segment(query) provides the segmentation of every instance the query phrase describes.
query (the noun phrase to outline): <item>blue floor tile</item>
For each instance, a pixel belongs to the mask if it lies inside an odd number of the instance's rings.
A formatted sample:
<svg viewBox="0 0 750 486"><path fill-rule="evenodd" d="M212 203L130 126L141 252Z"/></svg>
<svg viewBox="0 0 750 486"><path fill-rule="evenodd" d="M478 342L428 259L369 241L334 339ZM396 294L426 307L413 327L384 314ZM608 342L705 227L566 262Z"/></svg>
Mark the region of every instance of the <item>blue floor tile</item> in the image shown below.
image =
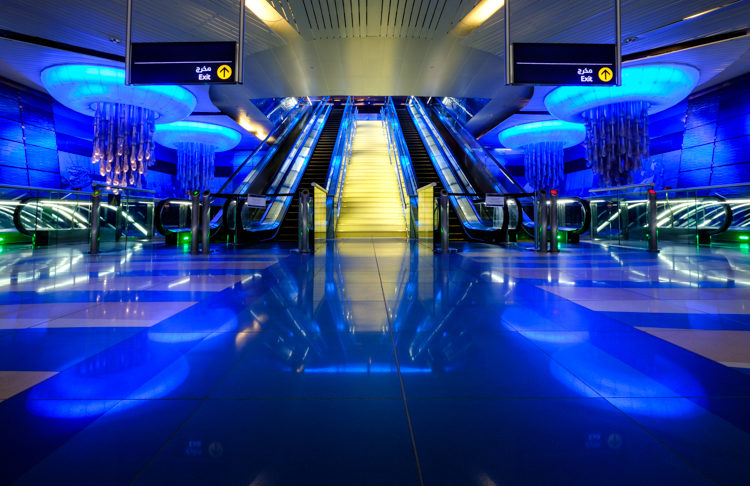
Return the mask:
<svg viewBox="0 0 750 486"><path fill-rule="evenodd" d="M591 486L603 485L664 484L698 485L711 484L695 469L601 398L584 399L466 400L409 400L409 406L425 484L436 485L480 484L535 484Z"/></svg>
<svg viewBox="0 0 750 486"><path fill-rule="evenodd" d="M22 476L16 484L21 485L56 484L97 485L125 485L129 483L198 407L200 401L160 400L125 400L120 402ZM69 467L78 462L82 457L86 457L87 467Z"/></svg>
<svg viewBox="0 0 750 486"><path fill-rule="evenodd" d="M398 400L372 400L238 401L208 400L181 429L135 483L139 485L164 484L222 484L233 485L266 484L290 485L309 484L418 485L417 472L402 401Z"/></svg>

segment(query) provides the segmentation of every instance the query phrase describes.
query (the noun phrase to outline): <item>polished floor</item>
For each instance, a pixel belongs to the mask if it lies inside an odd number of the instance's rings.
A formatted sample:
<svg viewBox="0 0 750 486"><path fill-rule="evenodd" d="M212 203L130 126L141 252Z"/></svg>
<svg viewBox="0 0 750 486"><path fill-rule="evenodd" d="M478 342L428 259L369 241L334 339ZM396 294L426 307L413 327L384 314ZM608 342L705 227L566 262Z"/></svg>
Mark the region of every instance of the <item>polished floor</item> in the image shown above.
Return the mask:
<svg viewBox="0 0 750 486"><path fill-rule="evenodd" d="M0 484L128 484L331 485L750 485L750 258L740 250L667 249L658 254L594 246L568 247L560 255L540 255L518 248L466 245L460 253L436 257L426 248L396 240L342 240L309 256L274 247L245 250L218 250L209 257L137 245L91 257L77 247L29 250L6 247L0 255Z"/></svg>

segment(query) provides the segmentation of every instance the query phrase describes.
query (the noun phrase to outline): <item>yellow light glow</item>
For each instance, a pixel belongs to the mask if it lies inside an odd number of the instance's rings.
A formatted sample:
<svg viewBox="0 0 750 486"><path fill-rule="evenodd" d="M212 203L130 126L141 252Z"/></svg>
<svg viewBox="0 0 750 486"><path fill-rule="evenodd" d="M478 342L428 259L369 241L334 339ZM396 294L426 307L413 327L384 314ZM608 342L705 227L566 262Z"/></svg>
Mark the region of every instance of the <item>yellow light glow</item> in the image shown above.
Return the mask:
<svg viewBox="0 0 750 486"><path fill-rule="evenodd" d="M265 0L245 0L246 7L257 17L276 33L287 41L298 41L302 39L297 32L278 12L274 7Z"/></svg>
<svg viewBox="0 0 750 486"><path fill-rule="evenodd" d="M697 13L684 18L683 20L688 20L696 18L712 12L722 8L722 6L718 7L717 7Z"/></svg>
<svg viewBox="0 0 750 486"><path fill-rule="evenodd" d="M246 0L245 3L246 7L250 9L258 18L267 23L270 22L276 22L285 20L266 0Z"/></svg>
<svg viewBox="0 0 750 486"><path fill-rule="evenodd" d="M464 37L473 31L504 6L504 0L483 0L473 8L456 26L452 32L455 36Z"/></svg>

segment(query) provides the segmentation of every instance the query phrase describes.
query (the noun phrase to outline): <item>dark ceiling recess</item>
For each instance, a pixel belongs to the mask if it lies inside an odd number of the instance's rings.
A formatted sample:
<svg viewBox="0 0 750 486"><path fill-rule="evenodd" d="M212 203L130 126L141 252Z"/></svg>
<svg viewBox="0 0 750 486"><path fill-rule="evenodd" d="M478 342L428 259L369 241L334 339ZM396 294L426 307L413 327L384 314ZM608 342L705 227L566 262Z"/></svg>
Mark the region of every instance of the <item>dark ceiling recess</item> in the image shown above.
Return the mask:
<svg viewBox="0 0 750 486"><path fill-rule="evenodd" d="M736 31L698 38L683 42L638 52L625 55L621 58L623 62L634 61L689 49L734 39L746 36L750 34L750 28Z"/></svg>
<svg viewBox="0 0 750 486"><path fill-rule="evenodd" d="M0 38L22 42L71 52L110 60L118 62L125 62L125 57L118 55L65 43L59 42L44 38L28 35L3 29L0 29Z"/></svg>

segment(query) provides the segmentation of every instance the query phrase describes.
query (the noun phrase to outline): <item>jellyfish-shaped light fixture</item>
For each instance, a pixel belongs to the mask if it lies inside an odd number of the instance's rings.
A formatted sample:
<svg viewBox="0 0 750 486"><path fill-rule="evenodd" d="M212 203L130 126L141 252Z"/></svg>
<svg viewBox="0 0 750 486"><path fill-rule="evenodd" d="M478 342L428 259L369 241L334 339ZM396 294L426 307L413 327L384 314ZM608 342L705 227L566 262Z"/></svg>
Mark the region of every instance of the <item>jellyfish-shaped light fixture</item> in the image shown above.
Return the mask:
<svg viewBox="0 0 750 486"><path fill-rule="evenodd" d="M564 149L579 144L584 140L586 132L584 125L557 120L540 121L516 126L503 130L499 136L499 140L505 147L513 149L520 149L524 151L525 176L529 184L535 189L547 189L560 188L563 182L564 174Z"/></svg>
<svg viewBox="0 0 750 486"><path fill-rule="evenodd" d="M560 87L547 94L545 104L549 112L561 120L586 123L586 158L605 183L612 185L630 182L632 171L639 168L648 157L649 148L648 115L662 111L677 104L689 95L698 83L699 70L691 66L680 64L648 64L622 69L622 86L582 87Z"/></svg>
<svg viewBox="0 0 750 486"><path fill-rule="evenodd" d="M155 137L157 143L177 150L177 174L182 190L190 192L196 190L202 191L208 189L213 178L215 153L232 149L241 141L241 134L234 129L218 125L193 121L180 121L156 126Z"/></svg>
<svg viewBox="0 0 750 486"><path fill-rule="evenodd" d="M133 186L142 187L148 167L154 165L154 136L155 124L172 122L183 119L191 114L196 104L195 96L184 88L177 86L125 86L125 70L115 67L87 65L58 65L44 69L41 75L42 83L51 96L70 109L94 117L94 131L92 163L99 163L99 174L104 177L107 184L120 187Z"/></svg>

